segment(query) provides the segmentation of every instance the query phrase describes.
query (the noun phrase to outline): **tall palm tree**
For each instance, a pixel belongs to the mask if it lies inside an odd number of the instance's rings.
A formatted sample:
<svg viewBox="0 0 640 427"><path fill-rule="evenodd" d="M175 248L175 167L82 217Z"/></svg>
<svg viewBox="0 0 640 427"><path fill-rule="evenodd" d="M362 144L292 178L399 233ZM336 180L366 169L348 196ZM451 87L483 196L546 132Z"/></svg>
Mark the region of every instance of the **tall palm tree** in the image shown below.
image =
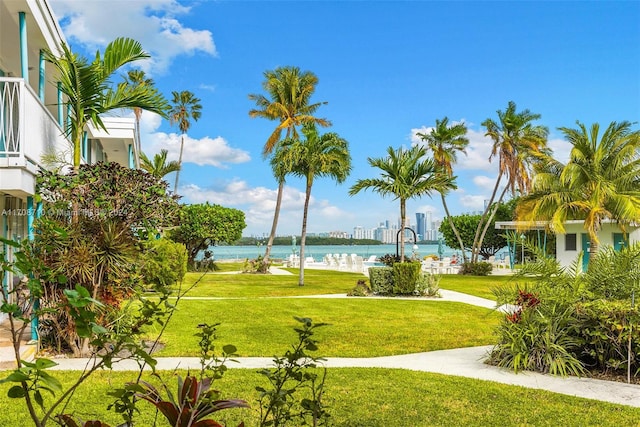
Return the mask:
<svg viewBox="0 0 640 427"><path fill-rule="evenodd" d="M250 94L249 99L255 102L257 108L249 110L249 116L253 119L257 117L279 122L265 143L263 150L263 157L270 155L282 137L282 131L286 130L285 139L292 138L299 138L297 127L307 123L327 127L332 124L326 119L315 117L314 114L320 106L328 102L310 103L318 81L317 75L309 71L301 71L299 67L287 66L264 72L263 88L269 97L261 94ZM274 215L270 234L263 260L264 265L268 264L271 250L276 232L285 180L283 175L275 175L278 182L278 190Z"/></svg>
<svg viewBox="0 0 640 427"><path fill-rule="evenodd" d="M98 50L94 60L89 63L87 59L71 52L67 44L62 44L62 53L60 57L49 51L44 52L45 58L57 70L61 90L66 98L70 113L70 117L65 132L73 144L73 163L76 173L81 161L81 145L85 128L90 121L100 129L107 130L99 115L115 110L137 108L157 113L165 118L168 105L163 97L146 86L132 86L122 82L114 87L111 80L116 71L126 65L150 56L143 50L139 42L128 38L118 38L107 45L102 56Z"/></svg>
<svg viewBox="0 0 640 427"><path fill-rule="evenodd" d="M169 112L170 122L177 125L181 133L181 142L178 163L179 168L176 172L174 188L174 194L177 194L179 175L182 163L184 141L184 137L190 128L191 124L191 120L196 121L201 117L201 100L195 96L191 91L180 91L182 92L173 91L172 94L173 98L171 108Z"/></svg>
<svg viewBox="0 0 640 427"><path fill-rule="evenodd" d="M535 114L527 110L517 112L515 103L510 101L505 112L498 110L498 123L490 118L481 123L488 131L484 134L493 140L493 146L489 160L498 157L499 162L498 175L492 193L477 227L472 248L472 262L477 262L481 246L488 228L496 212L496 206L501 203L505 194L509 189L514 196L518 192L522 195L527 194L530 188L532 170L535 163L547 157L549 151L546 145L548 132L546 127L531 123L540 118L540 114ZM507 181L496 201L496 196L503 176Z"/></svg>
<svg viewBox="0 0 640 427"><path fill-rule="evenodd" d="M442 174L437 173L437 169L434 159L426 158L427 150L424 146L415 146L408 150L401 148L395 150L389 146L387 150L387 158L368 158L368 162L371 166L381 170L381 178L361 179L354 184L349 191L349 195L354 195L363 190L369 189L382 195L382 197L391 196L400 201L401 226L403 231L407 223L406 218L406 200L426 195L430 197L433 191L447 191L447 188L453 188L453 183ZM404 258L405 232L401 232L400 251L401 262Z"/></svg>
<svg viewBox="0 0 640 427"><path fill-rule="evenodd" d="M140 156L141 162L140 164L142 169L148 172L152 175L158 178L162 178L167 175L173 172L176 172L181 168L177 161L171 161L167 162L168 150L162 148L161 152L154 155L153 160L150 160L144 152L141 152Z"/></svg>
<svg viewBox="0 0 640 427"><path fill-rule="evenodd" d="M441 120L436 119L436 126L428 133L418 133L417 135L425 142L427 146L433 153L433 157L439 172L443 174L450 179L454 180L452 165L457 159L457 151L466 155L466 148L470 142L466 136L467 128L464 122L448 126L448 117L445 117ZM467 263L467 257L463 242L459 233L451 217L446 201L446 192L442 191L440 195L448 222L460 246L464 262Z"/></svg>
<svg viewBox="0 0 640 427"><path fill-rule="evenodd" d="M125 82L134 87L143 87L149 90L157 92L152 79L146 77L145 71L140 70L129 70L125 78ZM140 166L141 146L140 122L143 109L139 107L134 107L133 110L136 122L136 130L135 159L135 164Z"/></svg>
<svg viewBox="0 0 640 427"><path fill-rule="evenodd" d="M614 220L624 232L627 225L640 221L640 159L637 154L640 149L640 131L631 131L631 123L625 121L618 123L613 121L601 135L599 126L596 122L589 129L583 124L577 121L578 129L563 127L559 128L572 146L568 162L564 165L557 161L552 161L534 177L532 193L523 197L517 207L516 213L519 220L547 220L555 232L564 233L565 229L564 225L567 220L584 220L584 227L590 239L589 258L595 257L599 246L598 232L604 220Z"/></svg>
<svg viewBox="0 0 640 427"><path fill-rule="evenodd" d="M336 133L328 133L320 135L315 125L306 123L301 131L306 139L302 140L290 138L283 141L282 146L274 156L275 163L282 165L295 176L301 177L306 180L306 185L300 246L300 263L299 286L304 286L304 258L309 204L313 182L316 178L327 177L334 179L338 184L345 181L351 170L351 158L348 146L348 142Z"/></svg>

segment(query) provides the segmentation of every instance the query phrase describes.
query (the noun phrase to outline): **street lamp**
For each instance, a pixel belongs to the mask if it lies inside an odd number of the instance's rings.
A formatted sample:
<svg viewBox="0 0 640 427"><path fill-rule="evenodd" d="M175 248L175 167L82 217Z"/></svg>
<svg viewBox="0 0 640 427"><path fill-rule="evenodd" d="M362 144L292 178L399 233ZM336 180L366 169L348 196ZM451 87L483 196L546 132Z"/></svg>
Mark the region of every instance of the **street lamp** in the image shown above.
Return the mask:
<svg viewBox="0 0 640 427"><path fill-rule="evenodd" d="M396 237L396 256L399 256L399 237L401 232L404 232L404 230L408 230L412 232L414 240L413 250L416 251L418 250L417 241L417 236L415 231L411 228L407 226L406 226L398 230Z"/></svg>

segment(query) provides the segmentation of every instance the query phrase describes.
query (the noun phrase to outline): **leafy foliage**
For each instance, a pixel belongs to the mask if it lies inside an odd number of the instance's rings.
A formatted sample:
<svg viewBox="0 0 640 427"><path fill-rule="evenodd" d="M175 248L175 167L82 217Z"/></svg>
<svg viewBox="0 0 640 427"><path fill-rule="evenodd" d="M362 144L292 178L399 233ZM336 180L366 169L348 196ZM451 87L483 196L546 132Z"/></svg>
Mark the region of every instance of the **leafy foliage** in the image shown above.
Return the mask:
<svg viewBox="0 0 640 427"><path fill-rule="evenodd" d="M205 250L218 242L233 242L239 239L243 230L246 226L244 212L239 210L218 205L212 205L208 203L201 204L182 205L180 209L179 226L172 230L169 236L173 241L184 244L188 253L188 264L192 266L198 253Z"/></svg>
<svg viewBox="0 0 640 427"><path fill-rule="evenodd" d="M142 256L142 268L141 272L144 282L150 284L155 284L161 286L170 286L182 280L187 270L187 254L185 246L181 243L177 243L165 238L153 239L145 242L145 249Z"/></svg>
<svg viewBox="0 0 640 427"><path fill-rule="evenodd" d="M393 267L370 267L368 270L372 290L374 294L384 295L388 295L392 294L393 290Z"/></svg>
<svg viewBox="0 0 640 427"><path fill-rule="evenodd" d="M487 262L467 262L462 264L460 269L459 274L463 275L484 276L488 276L492 271L493 267L491 263Z"/></svg>
<svg viewBox="0 0 640 427"><path fill-rule="evenodd" d="M605 372L622 371L630 361L628 375L637 374L640 370L637 355L640 350L640 316L637 308L630 305L630 294L637 288L637 267L628 263L640 255L640 246L636 245L621 251L606 251L597 261L597 266L591 265L586 273L581 272L581 259L577 260L570 268L561 268L557 262L548 260L538 250L536 262L525 264L518 274L537 279L524 287L517 286L497 288L495 292L499 304L511 304L513 308L505 317L498 329L499 340L492 352L490 359L493 363L516 370L527 369L562 375L582 375L589 369ZM612 290L609 294L602 280L606 277L612 277ZM629 275L625 278L620 270L630 267ZM615 301L610 298L625 298Z"/></svg>
<svg viewBox="0 0 640 427"><path fill-rule="evenodd" d="M302 326L294 329L298 335L298 342L281 357L277 357L273 359L275 367L271 369L262 369L257 372L264 376L268 381L270 385L269 389L259 386L255 388L260 393L260 427L282 427L292 422L296 425L306 425L309 421L312 426L327 425L330 416L322 402L327 371L325 367L322 374L314 372L323 358L314 357L311 353L317 351L317 340L313 337L315 329L327 325L323 323L313 323L311 319L294 317ZM309 394L297 401L295 394L306 389Z"/></svg>
<svg viewBox="0 0 640 427"><path fill-rule="evenodd" d="M410 295L414 293L421 274L421 264L418 262L406 262L402 263L395 263L393 266L393 293L397 295Z"/></svg>

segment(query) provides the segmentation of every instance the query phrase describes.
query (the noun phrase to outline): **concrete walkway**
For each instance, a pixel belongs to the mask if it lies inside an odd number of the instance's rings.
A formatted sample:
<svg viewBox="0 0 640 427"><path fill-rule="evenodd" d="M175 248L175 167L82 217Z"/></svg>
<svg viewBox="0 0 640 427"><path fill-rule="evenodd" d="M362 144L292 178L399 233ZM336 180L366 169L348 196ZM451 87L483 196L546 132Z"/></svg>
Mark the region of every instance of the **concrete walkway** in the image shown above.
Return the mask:
<svg viewBox="0 0 640 427"><path fill-rule="evenodd" d="M351 368L355 367L396 369L403 369L465 377L549 391L557 393L636 407L640 407L640 386L616 382L574 377L564 378L530 372L515 374L509 370L487 365L483 362L491 346L476 347L393 356L370 358L328 358L324 365L330 368ZM200 358L193 357L173 358L175 357L156 358L158 363L156 369L160 370L187 369L200 369ZM226 365L231 369L241 368L248 369L258 369L272 366L272 359L263 357L236 357L237 363L230 362ZM92 364L90 359L55 359L58 364L53 370L84 370ZM135 371L139 369L137 363L131 360L123 360L113 365L113 370L128 370Z"/></svg>

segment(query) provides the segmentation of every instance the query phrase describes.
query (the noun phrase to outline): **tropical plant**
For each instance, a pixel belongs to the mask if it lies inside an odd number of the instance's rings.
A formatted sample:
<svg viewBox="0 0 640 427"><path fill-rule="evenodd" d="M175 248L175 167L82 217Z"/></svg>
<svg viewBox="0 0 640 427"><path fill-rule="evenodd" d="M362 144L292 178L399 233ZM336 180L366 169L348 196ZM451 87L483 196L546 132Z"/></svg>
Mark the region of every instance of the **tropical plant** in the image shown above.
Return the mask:
<svg viewBox="0 0 640 427"><path fill-rule="evenodd" d="M191 427L223 427L223 425L207 417L221 410L235 408L248 408L246 401L237 399L229 400L218 399L220 392L211 389L211 378L204 378L199 381L195 376L188 376L183 379L179 375L177 393L174 397L165 384L167 399L163 398L160 392L151 384L140 380L142 391L135 395L140 398L153 404L168 422L170 426ZM241 422L240 427L245 424Z"/></svg>
<svg viewBox="0 0 640 427"><path fill-rule="evenodd" d="M87 290L91 298L102 304L98 323L102 326L108 325L109 313L118 310L121 302L134 294L139 285L140 241L150 233L155 234L160 227L171 225L177 214L178 206L174 198L166 194L167 184L140 170L126 168L116 163L98 163L91 165L81 165L76 174L62 175L55 172L42 170L37 177L36 189L47 215L35 221L36 234L31 251L34 258L41 260L44 266L66 278L63 283L54 276L45 279L40 302L43 312L40 333L41 339L59 350L71 350L76 356L87 355L92 351L89 337L77 333L74 319L69 310L57 310L58 305L69 297L64 294L79 285ZM75 204L75 210L69 211L70 204Z"/></svg>
<svg viewBox="0 0 640 427"><path fill-rule="evenodd" d="M125 80L128 84L134 87L139 87L157 92L152 79L146 77L145 71L140 70L128 70ZM136 122L135 164L140 165L140 158L142 154L141 145L140 122L143 110L139 107L133 107L133 110Z"/></svg>
<svg viewBox="0 0 640 427"><path fill-rule="evenodd" d="M381 170L381 178L365 179L360 179L351 187L349 194L353 196L363 190L369 189L380 194L384 197L391 196L400 201L400 212L402 229L407 225L406 212L406 200L425 195L431 196L433 191L444 192L454 187L451 181L442 174L438 174L434 159L425 158L427 150L423 147L415 146L410 149L399 148L395 150L389 146L387 150L387 158L367 158L370 165ZM404 261L405 234L400 232L400 259Z"/></svg>
<svg viewBox="0 0 640 427"><path fill-rule="evenodd" d="M475 234L472 249L472 262L477 262L480 248L485 235L495 214L495 207L500 205L508 189L515 196L517 191L522 195L528 193L530 188L531 174L533 166L538 160L546 160L548 156L548 150L546 146L548 131L546 127L531 123L539 119L541 115L532 113L528 110L517 112L515 103L510 101L505 111L497 110L498 122L491 119L485 120L482 124L488 131L484 134L490 137L493 142L492 151L489 160L497 156L499 161L497 178L493 190ZM499 196L497 195L503 176L507 181Z"/></svg>
<svg viewBox="0 0 640 427"><path fill-rule="evenodd" d="M168 150L162 148L161 152L154 155L153 160L150 160L144 152L141 152L140 157L140 164L141 168L157 178L162 178L170 173L180 171L180 164L176 161L171 161L167 162Z"/></svg>
<svg viewBox="0 0 640 427"><path fill-rule="evenodd" d="M172 104L169 113L170 123L177 124L181 134L181 139L180 150L174 188L174 194L177 194L180 170L182 165L184 142L184 138L191 126L191 120L196 121L201 117L201 100L195 96L192 92L188 91L180 91L182 92L172 91Z"/></svg>
<svg viewBox="0 0 640 427"><path fill-rule="evenodd" d="M578 128L559 128L572 146L569 160L566 165L551 159L538 171L533 182L533 191L522 199L517 208L517 218L526 221L549 221L552 229L557 233L564 233L566 220L584 220L584 227L590 238L590 260L595 259L599 244L598 232L603 221L612 221L618 224L622 231L626 232L627 226L638 221L640 217L640 159L637 154L640 147L640 131L631 131L631 123L625 121L618 123L613 121L601 135L599 124L593 124L589 129L578 121Z"/></svg>
<svg viewBox="0 0 640 427"><path fill-rule="evenodd" d="M309 318L294 317L301 325L293 329L298 335L298 341L281 357L273 358L274 368L258 370L258 373L264 376L269 382L269 389L261 386L255 387L259 394L260 412L260 427L282 427L292 422L296 425L310 425L314 427L326 422L330 416L322 401L327 371L325 367L321 375L315 371L325 359L318 357L314 357L312 353L318 350L318 341L314 337L316 329L328 324L322 323L315 323ZM307 389L308 395L296 401L296 394Z"/></svg>
<svg viewBox="0 0 640 427"><path fill-rule="evenodd" d="M294 175L304 178L306 182L305 191L305 197L300 245L300 259L304 260L305 245L309 204L313 182L318 177L328 177L333 179L338 183L344 182L351 170L351 159L347 141L335 133L319 134L315 125L307 125L303 127L304 140L294 139L285 139L271 160L274 164L284 165ZM304 286L304 263L300 262L299 286Z"/></svg>
<svg viewBox="0 0 640 427"><path fill-rule="evenodd" d="M439 171L453 180L453 173L452 164L455 163L458 151L466 155L466 148L470 141L466 138L467 126L463 123L448 125L448 117L445 117L441 120L436 119L436 123L435 127L431 129L429 133L416 133L426 144L433 153L433 157ZM464 262L467 262L467 256L463 242L455 225L451 218L450 212L446 203L446 192L440 193L447 220L462 252Z"/></svg>
<svg viewBox="0 0 640 427"><path fill-rule="evenodd" d="M142 266L141 270L142 278L145 283L160 286L171 286L181 281L186 273L187 269L187 251L183 244L174 242L165 238L156 239L152 238L144 243L145 250L142 255Z"/></svg>
<svg viewBox="0 0 640 427"><path fill-rule="evenodd" d="M57 69L61 92L65 95L70 115L65 132L73 144L73 166L77 172L81 161L81 146L85 128L90 121L99 128L107 130L101 119L100 115L119 109L136 108L154 112L165 118L168 105L165 99L150 86L144 85L133 86L123 82L113 87L111 77L122 67L150 56L142 48L139 42L128 38L118 38L107 45L102 56L98 50L93 61L89 63L86 58L74 54L66 44L62 44L61 57L45 49L43 57Z"/></svg>
<svg viewBox="0 0 640 427"><path fill-rule="evenodd" d="M182 205L180 209L180 216L179 225L170 231L169 236L171 240L184 244L187 249L189 267L193 266L196 257L200 251L205 251L211 246L219 242L233 243L241 237L242 230L246 227L244 212L239 210L218 205L212 205L208 203L202 204Z"/></svg>
<svg viewBox="0 0 640 427"><path fill-rule="evenodd" d="M309 71L301 71L298 67L286 66L264 72L263 88L268 95L256 94L250 94L249 99L255 102L257 108L249 110L249 116L253 118L258 117L280 122L266 141L263 150L263 156L270 155L281 139L282 131L286 129L285 139L291 138L298 139L297 127L306 124L315 124L326 128L332 124L327 120L313 115L319 107L328 102L311 103L311 98L318 82L317 76ZM276 233L286 175L288 171L274 168L274 175L279 183L273 222L263 261L269 262L270 253Z"/></svg>

